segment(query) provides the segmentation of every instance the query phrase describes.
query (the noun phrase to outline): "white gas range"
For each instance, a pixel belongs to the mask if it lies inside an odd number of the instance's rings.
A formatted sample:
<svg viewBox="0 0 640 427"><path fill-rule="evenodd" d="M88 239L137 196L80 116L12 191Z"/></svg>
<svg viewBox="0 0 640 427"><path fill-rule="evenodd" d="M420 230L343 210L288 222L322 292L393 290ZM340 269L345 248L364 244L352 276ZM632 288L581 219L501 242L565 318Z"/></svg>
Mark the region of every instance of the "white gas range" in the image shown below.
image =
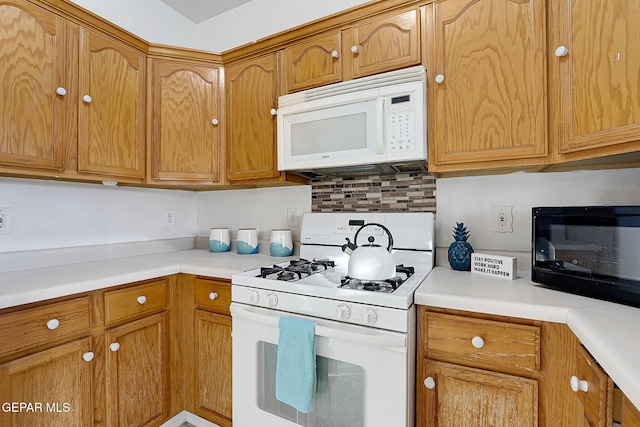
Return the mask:
<svg viewBox="0 0 640 427"><path fill-rule="evenodd" d="M309 213L302 217L300 259L280 263L234 275L232 279L233 353L233 424L241 427L257 425L280 427L297 425L310 426L331 425L337 427L409 426L413 424L413 397L415 370L415 311L412 295L433 267L434 218L432 213ZM280 317L299 317L311 320L316 323L316 345L319 389L310 414L302 413L275 399L275 358L278 341L278 322ZM360 281L347 277L349 256L341 250L347 238L352 239L362 225L370 223L382 224L392 233L394 246L392 252L396 265L397 277L383 281ZM369 226L361 230L357 243L362 244L370 236L385 247L387 237L379 227ZM384 408L375 403L390 393L396 397ZM349 400L340 400L337 396L348 392Z"/></svg>

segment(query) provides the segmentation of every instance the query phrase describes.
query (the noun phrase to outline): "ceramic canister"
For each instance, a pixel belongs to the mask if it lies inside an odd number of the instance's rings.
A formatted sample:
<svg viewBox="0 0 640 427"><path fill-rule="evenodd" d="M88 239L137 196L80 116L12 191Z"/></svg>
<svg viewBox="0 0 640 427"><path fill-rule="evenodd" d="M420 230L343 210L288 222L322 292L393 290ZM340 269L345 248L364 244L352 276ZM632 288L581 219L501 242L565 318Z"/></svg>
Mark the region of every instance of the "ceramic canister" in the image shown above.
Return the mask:
<svg viewBox="0 0 640 427"><path fill-rule="evenodd" d="M272 256L276 256L280 257L287 256L291 256L293 252L292 234L290 229L275 229L271 231L270 248L270 252Z"/></svg>
<svg viewBox="0 0 640 427"><path fill-rule="evenodd" d="M258 252L258 228L238 228L236 248L238 254L254 254Z"/></svg>
<svg viewBox="0 0 640 427"><path fill-rule="evenodd" d="M212 252L226 252L230 250L230 234L228 228L210 228L209 245L209 250Z"/></svg>

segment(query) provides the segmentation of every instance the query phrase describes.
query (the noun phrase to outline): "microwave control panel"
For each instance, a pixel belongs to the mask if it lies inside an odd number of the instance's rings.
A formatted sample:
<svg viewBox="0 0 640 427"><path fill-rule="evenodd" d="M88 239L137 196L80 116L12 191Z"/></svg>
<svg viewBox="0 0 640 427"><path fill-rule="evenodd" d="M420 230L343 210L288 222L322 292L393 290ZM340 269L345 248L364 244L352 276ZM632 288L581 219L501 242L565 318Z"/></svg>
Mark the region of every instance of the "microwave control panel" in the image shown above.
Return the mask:
<svg viewBox="0 0 640 427"><path fill-rule="evenodd" d="M387 115L387 148L390 152L411 151L415 151L415 117L413 93L402 95L387 98Z"/></svg>

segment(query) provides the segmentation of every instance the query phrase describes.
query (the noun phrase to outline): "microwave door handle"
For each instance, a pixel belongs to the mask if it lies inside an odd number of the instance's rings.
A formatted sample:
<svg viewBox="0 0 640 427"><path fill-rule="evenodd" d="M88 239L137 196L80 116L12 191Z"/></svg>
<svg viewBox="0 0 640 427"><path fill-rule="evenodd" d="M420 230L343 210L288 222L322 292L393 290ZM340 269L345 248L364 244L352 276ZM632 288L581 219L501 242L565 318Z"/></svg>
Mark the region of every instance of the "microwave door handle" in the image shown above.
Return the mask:
<svg viewBox="0 0 640 427"><path fill-rule="evenodd" d="M387 335L380 335L360 334L323 326L315 325L315 335L320 337L341 339L345 341L375 347L383 347L393 349L397 348L402 349L407 347L406 336L401 334ZM278 327L279 316L272 316L256 313L248 310L235 304L231 304L230 309L232 316L267 325Z"/></svg>
<svg viewBox="0 0 640 427"><path fill-rule="evenodd" d="M377 154L385 154L384 137L384 98L382 97L377 98L376 113L377 118L376 123L376 134Z"/></svg>

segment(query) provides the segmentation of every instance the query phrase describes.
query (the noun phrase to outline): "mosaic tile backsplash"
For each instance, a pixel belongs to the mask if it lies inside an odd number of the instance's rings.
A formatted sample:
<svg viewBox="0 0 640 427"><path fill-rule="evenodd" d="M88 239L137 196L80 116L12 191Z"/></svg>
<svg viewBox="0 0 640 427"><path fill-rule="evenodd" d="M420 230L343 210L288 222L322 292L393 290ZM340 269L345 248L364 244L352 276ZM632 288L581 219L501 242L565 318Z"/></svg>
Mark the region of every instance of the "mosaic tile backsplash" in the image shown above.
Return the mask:
<svg viewBox="0 0 640 427"><path fill-rule="evenodd" d="M312 212L319 212L432 212L436 212L435 189L435 177L423 172L416 172L393 175L374 175L345 178L331 178L325 177L312 180L308 183L312 186Z"/></svg>

